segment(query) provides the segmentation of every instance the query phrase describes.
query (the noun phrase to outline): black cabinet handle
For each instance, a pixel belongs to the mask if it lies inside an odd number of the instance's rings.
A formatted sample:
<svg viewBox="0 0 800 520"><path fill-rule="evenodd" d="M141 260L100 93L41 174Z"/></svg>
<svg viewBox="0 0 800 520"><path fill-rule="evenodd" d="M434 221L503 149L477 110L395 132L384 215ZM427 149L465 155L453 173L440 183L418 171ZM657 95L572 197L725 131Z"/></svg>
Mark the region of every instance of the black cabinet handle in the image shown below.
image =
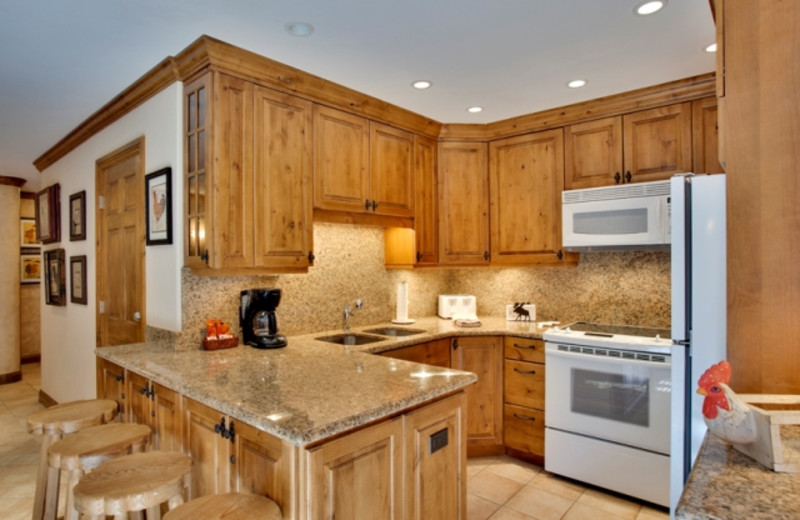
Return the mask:
<svg viewBox="0 0 800 520"><path fill-rule="evenodd" d="M232 421L231 420L229 429L223 432L223 438L229 439L233 443L235 439L235 433L234 422Z"/></svg>
<svg viewBox="0 0 800 520"><path fill-rule="evenodd" d="M222 434L222 432L226 430L225 423L225 419L223 416L220 420L220 423L215 425L214 428L215 433Z"/></svg>
<svg viewBox="0 0 800 520"><path fill-rule="evenodd" d="M616 172L614 176L614 179L616 184L620 184L621 178L620 172Z"/></svg>
<svg viewBox="0 0 800 520"><path fill-rule="evenodd" d="M521 348L534 350L536 349L536 345L522 345L515 343L512 345L516 348Z"/></svg>
<svg viewBox="0 0 800 520"><path fill-rule="evenodd" d="M489 255L488 251L485 251L483 257L485 261L488 261L489 259Z"/></svg>
<svg viewBox="0 0 800 520"><path fill-rule="evenodd" d="M231 464L235 464L236 463L236 459L235 455L231 455L229 460Z"/></svg>
<svg viewBox="0 0 800 520"><path fill-rule="evenodd" d="M202 261L208 265L209 261L209 253L207 249L200 255L200 258Z"/></svg>
<svg viewBox="0 0 800 520"><path fill-rule="evenodd" d="M561 250L559 250L557 254L558 259L561 260L563 259L563 251Z"/></svg>
<svg viewBox="0 0 800 520"><path fill-rule="evenodd" d="M452 344L453 349L457 349L458 347L458 341L457 339L453 339Z"/></svg>
<svg viewBox="0 0 800 520"><path fill-rule="evenodd" d="M514 370L516 372L522 374L528 375L532 375L536 374L536 371L535 370L525 371L515 367Z"/></svg>
<svg viewBox="0 0 800 520"><path fill-rule="evenodd" d="M525 416L517 413L513 413L514 417L521 420L530 421L535 421L535 417Z"/></svg>
<svg viewBox="0 0 800 520"><path fill-rule="evenodd" d="M148 396L148 391L146 387L144 387L140 389L139 392L141 395Z"/></svg>
<svg viewBox="0 0 800 520"><path fill-rule="evenodd" d="M376 210L378 206L378 204L374 199L371 204L373 212L376 211Z"/></svg>
<svg viewBox="0 0 800 520"><path fill-rule="evenodd" d="M632 176L630 171L627 171L626 174L626 182L631 182Z"/></svg>
<svg viewBox="0 0 800 520"><path fill-rule="evenodd" d="M370 202L369 199L366 199L365 202L365 211L369 211L370 206Z"/></svg>
<svg viewBox="0 0 800 520"><path fill-rule="evenodd" d="M416 261L419 262L421 261L422 255L420 252L417 252L416 255Z"/></svg>
<svg viewBox="0 0 800 520"><path fill-rule="evenodd" d="M121 382L124 381L124 376L122 375L117 375L116 374L115 379L117 382Z"/></svg>
<svg viewBox="0 0 800 520"><path fill-rule="evenodd" d="M315 256L312 251L308 253L308 258L309 264L313 264L314 260L315 260Z"/></svg>

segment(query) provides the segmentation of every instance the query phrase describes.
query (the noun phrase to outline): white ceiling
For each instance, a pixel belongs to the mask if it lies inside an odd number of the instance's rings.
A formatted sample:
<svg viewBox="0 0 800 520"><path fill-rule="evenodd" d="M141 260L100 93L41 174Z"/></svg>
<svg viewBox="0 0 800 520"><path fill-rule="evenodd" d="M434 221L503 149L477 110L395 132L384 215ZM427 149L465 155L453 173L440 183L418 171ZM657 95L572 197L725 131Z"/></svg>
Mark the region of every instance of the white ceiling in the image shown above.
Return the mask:
<svg viewBox="0 0 800 520"><path fill-rule="evenodd" d="M0 175L27 178L26 191L40 190L39 175L31 163L81 122L164 58L178 53L203 33L392 103L444 123L485 123L713 71L715 57L702 51L716 36L707 0L669 0L665 10L645 18L632 14L636 0L73 0L0 0ZM301 38L289 35L283 28L288 21L305 21L316 27L312 36ZM425 92L410 88L411 81L428 78L435 85ZM568 89L565 82L577 78L589 80L583 89ZM484 106L484 112L473 116L465 111L470 105Z"/></svg>

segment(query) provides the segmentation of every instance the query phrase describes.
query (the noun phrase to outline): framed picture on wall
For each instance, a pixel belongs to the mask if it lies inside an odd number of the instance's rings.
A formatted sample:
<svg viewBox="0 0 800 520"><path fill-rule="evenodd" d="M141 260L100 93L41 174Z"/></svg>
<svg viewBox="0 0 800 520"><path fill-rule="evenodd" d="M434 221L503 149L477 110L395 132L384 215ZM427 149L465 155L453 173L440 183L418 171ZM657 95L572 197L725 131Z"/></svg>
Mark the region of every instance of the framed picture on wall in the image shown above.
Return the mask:
<svg viewBox="0 0 800 520"><path fill-rule="evenodd" d="M35 211L36 217L35 221L38 240L43 244L58 242L60 241L60 184L55 184L37 192L35 199Z"/></svg>
<svg viewBox="0 0 800 520"><path fill-rule="evenodd" d="M171 168L168 167L145 176L146 198L146 245L172 244L171 197Z"/></svg>
<svg viewBox="0 0 800 520"><path fill-rule="evenodd" d="M87 279L86 275L87 255L75 256L70 257L70 302L87 305Z"/></svg>
<svg viewBox="0 0 800 520"><path fill-rule="evenodd" d="M70 241L86 240L86 190L69 196L69 219Z"/></svg>
<svg viewBox="0 0 800 520"><path fill-rule="evenodd" d="M20 248L38 248L40 244L37 239L36 222L35 218L20 218Z"/></svg>
<svg viewBox="0 0 800 520"><path fill-rule="evenodd" d="M23 252L21 256L20 269L20 280L22 284L40 283L41 279L42 262L42 258L39 252Z"/></svg>
<svg viewBox="0 0 800 520"><path fill-rule="evenodd" d="M51 305L62 306L66 305L66 288L65 283L66 279L65 266L65 249L52 249L44 252L44 266L45 300L46 304Z"/></svg>

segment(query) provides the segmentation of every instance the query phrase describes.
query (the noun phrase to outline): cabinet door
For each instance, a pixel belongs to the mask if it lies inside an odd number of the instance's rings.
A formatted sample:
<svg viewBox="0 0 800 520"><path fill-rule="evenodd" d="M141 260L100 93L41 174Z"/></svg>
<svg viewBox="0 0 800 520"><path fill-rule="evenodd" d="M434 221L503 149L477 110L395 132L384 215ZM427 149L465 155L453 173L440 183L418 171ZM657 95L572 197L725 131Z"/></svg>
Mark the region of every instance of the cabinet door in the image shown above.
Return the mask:
<svg viewBox="0 0 800 520"><path fill-rule="evenodd" d="M505 403L504 408L504 436L506 449L513 455L543 465L544 449L544 411Z"/></svg>
<svg viewBox="0 0 800 520"><path fill-rule="evenodd" d="M182 404L181 395L170 389L151 381L152 391L152 418L155 434L154 449L169 451L182 451L183 429Z"/></svg>
<svg viewBox="0 0 800 520"><path fill-rule="evenodd" d="M127 372L127 389L129 413L127 421L133 423L146 424L152 428L153 423L151 415L150 384L149 380L136 373Z"/></svg>
<svg viewBox="0 0 800 520"><path fill-rule="evenodd" d="M208 188L209 178L209 159L210 147L208 146L210 118L209 94L211 73L184 85L184 130L185 134L184 145L185 174L184 187L186 194L184 200L185 227L184 244L186 264L191 267L206 267L208 263L204 260L209 248L210 234L206 236L206 227L209 222L209 198L212 194Z"/></svg>
<svg viewBox="0 0 800 520"><path fill-rule="evenodd" d="M493 264L559 263L563 258L561 247L561 206L560 199L563 188L563 133L561 129L557 129L490 142L489 148L491 211L491 259Z"/></svg>
<svg viewBox="0 0 800 520"><path fill-rule="evenodd" d="M206 232L212 231L211 267L244 268L254 266L253 231L253 147L252 139L253 115L253 85L249 81L217 73L214 91L214 130L213 139L214 161L213 184L214 192L212 213Z"/></svg>
<svg viewBox="0 0 800 520"><path fill-rule="evenodd" d="M519 361L505 360L504 402L543 410L545 405L545 368L543 364Z"/></svg>
<svg viewBox="0 0 800 520"><path fill-rule="evenodd" d="M403 517L402 490L403 424L402 417L380 423L326 443L308 451L308 494L306 502L309 518L368 520L399 520Z"/></svg>
<svg viewBox="0 0 800 520"><path fill-rule="evenodd" d="M382 353L383 356L398 359L447 368L451 367L450 352L450 339L442 339L434 341L393 350Z"/></svg>
<svg viewBox="0 0 800 520"><path fill-rule="evenodd" d="M383 215L414 217L414 173L413 148L413 134L380 123L370 122L370 183L369 187L372 212Z"/></svg>
<svg viewBox="0 0 800 520"><path fill-rule="evenodd" d="M184 398L184 448L186 453L192 457L192 493L193 497L224 493L228 492L230 487L229 468L229 457L231 449L231 440L223 439L216 427L221 423L222 419L226 419L225 426L229 426L225 415L189 398Z"/></svg>
<svg viewBox="0 0 800 520"><path fill-rule="evenodd" d="M462 393L408 414L404 417L405 427L405 520L453 520L466 519L466 451L463 447L466 440L465 394Z"/></svg>
<svg viewBox="0 0 800 520"><path fill-rule="evenodd" d="M111 362L101 358L97 358L97 399L108 399L116 401L118 405L118 419L123 421L127 419L127 404L125 381L125 372L123 368Z"/></svg>
<svg viewBox="0 0 800 520"><path fill-rule="evenodd" d="M487 160L487 144L481 143L441 142L438 149L439 245L439 263L449 265L456 264L487 265L489 260L489 191Z"/></svg>
<svg viewBox="0 0 800 520"><path fill-rule="evenodd" d="M290 469L284 457L283 448L281 440L275 437L246 424L237 421L233 423L235 432L232 455L229 459L231 481L230 486L232 491L268 496L280 505L289 503L288 488L288 477ZM289 518L288 511L282 506L284 517Z"/></svg>
<svg viewBox="0 0 800 520"><path fill-rule="evenodd" d="M637 112L623 116L624 154L625 178L627 182L640 182L664 180L677 173L690 172L692 167L691 142L691 104L689 102Z"/></svg>
<svg viewBox="0 0 800 520"><path fill-rule="evenodd" d="M692 102L693 167L693 173L723 173L724 169L719 161L719 142L717 118L718 112L716 98L711 97Z"/></svg>
<svg viewBox="0 0 800 520"><path fill-rule="evenodd" d="M254 183L250 191L253 200L255 263L255 267L307 267L310 263L309 254L313 248L312 217L312 103L298 98L256 86L254 92L254 138L253 145Z"/></svg>
<svg viewBox="0 0 800 520"><path fill-rule="evenodd" d="M365 213L365 203L369 198L369 136L368 121L363 118L320 105L314 105L314 208Z"/></svg>
<svg viewBox="0 0 800 520"><path fill-rule="evenodd" d="M416 247L416 265L436 265L438 261L438 222L439 218L438 207L436 165L436 141L420 136L414 136L415 191L416 195L415 203L414 224Z"/></svg>
<svg viewBox="0 0 800 520"><path fill-rule="evenodd" d="M452 348L451 357L453 368L473 372L478 376L477 382L467 388L467 448L469 456L476 456L503 453L503 433L502 429L503 413L502 407L503 391L503 370L502 345L499 337L489 337L471 336L451 339Z"/></svg>
<svg viewBox="0 0 800 520"><path fill-rule="evenodd" d="M595 187L621 183L623 172L623 154L622 119L619 115L607 118L570 125L565 128L565 164L564 185L565 189L574 189Z"/></svg>

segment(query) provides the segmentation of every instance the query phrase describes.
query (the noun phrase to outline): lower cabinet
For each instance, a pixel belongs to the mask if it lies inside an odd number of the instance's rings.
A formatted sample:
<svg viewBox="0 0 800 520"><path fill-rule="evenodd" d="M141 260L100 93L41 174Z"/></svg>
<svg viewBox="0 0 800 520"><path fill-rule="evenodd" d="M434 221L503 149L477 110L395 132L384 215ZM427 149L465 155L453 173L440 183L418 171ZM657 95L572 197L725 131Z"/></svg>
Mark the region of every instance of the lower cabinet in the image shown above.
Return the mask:
<svg viewBox="0 0 800 520"><path fill-rule="evenodd" d="M126 377L126 382L128 401L128 415L125 421L148 425L152 431L151 449L181 451L183 440L183 422L181 414L182 401L180 395L172 390L147 379L135 373L127 372Z"/></svg>
<svg viewBox="0 0 800 520"><path fill-rule="evenodd" d="M382 356L447 368L451 367L450 339L441 339L388 351L381 353Z"/></svg>
<svg viewBox="0 0 800 520"><path fill-rule="evenodd" d="M127 404L127 395L125 385L125 370L121 367L107 360L98 357L96 360L96 384L97 398L113 400L118 403L118 420L123 421L127 420L128 407Z"/></svg>
<svg viewBox="0 0 800 520"><path fill-rule="evenodd" d="M501 337L477 336L465 336L451 339L451 359L453 368L478 374L478 381L466 389L467 401L467 455L474 456L496 455L504 452L503 441L503 346Z"/></svg>
<svg viewBox="0 0 800 520"><path fill-rule="evenodd" d="M506 453L542 465L544 460L544 409L545 373L544 342L540 340L507 336L504 340L504 369L505 373L504 388L504 441Z"/></svg>

